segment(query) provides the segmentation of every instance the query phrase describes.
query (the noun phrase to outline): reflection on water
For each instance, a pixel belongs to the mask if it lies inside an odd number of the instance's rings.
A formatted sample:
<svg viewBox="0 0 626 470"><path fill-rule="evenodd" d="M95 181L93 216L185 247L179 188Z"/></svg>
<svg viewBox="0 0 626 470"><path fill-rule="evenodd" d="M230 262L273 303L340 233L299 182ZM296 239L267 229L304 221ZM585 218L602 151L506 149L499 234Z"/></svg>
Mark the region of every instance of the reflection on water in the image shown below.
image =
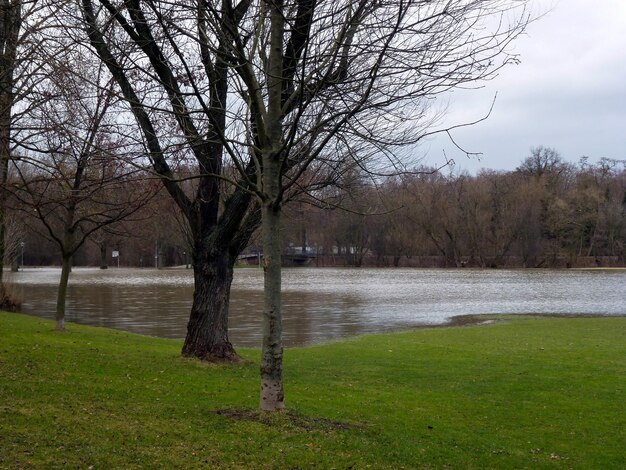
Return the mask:
<svg viewBox="0 0 626 470"><path fill-rule="evenodd" d="M537 313L626 315L626 271L469 270L371 269L330 269L296 268L284 270L283 283L284 337L286 345L300 345L369 332L378 332L425 324L442 324L455 315L485 313ZM75 268L71 275L68 293L67 321L116 328L160 337L184 338L193 290L192 270L111 269L107 270ZM235 273L230 310L231 339L236 346L258 346L260 342L262 298L262 271L257 269L239 269ZM9 281L18 297L22 299L24 312L50 318L54 316L59 268L27 269L23 272L12 274Z"/></svg>

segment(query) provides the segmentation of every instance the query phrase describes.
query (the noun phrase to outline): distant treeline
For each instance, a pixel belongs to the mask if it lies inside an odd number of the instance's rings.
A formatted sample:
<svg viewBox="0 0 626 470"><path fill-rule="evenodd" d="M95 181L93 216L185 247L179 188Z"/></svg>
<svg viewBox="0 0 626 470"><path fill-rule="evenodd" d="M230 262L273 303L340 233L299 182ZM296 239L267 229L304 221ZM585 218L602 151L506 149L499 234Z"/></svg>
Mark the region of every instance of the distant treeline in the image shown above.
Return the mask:
<svg viewBox="0 0 626 470"><path fill-rule="evenodd" d="M336 185L295 197L287 206L282 238L286 253L301 253L303 245L311 259L309 266L526 267L626 266L626 161L607 159L591 164L584 158L576 165L564 161L554 149L539 147L513 171L503 172L484 170L475 175L455 172L451 169L418 168L401 176L374 178L356 170L347 171ZM94 233L72 260L76 266L117 265L118 259L111 256L118 251L120 265L144 267L183 265L191 262L187 229L170 198L157 196L131 218ZM59 265L58 249L46 239L46 232L28 213L28 209L14 212L11 256L14 265L21 264L22 252L25 265ZM147 190L155 184L152 178L128 182ZM253 236L246 252L255 254L260 248L259 238Z"/></svg>
<svg viewBox="0 0 626 470"><path fill-rule="evenodd" d="M551 267L610 266L626 264L626 161L606 159L591 165L585 157L576 165L565 162L554 149L539 147L514 171L504 172L484 170L475 175L423 168L411 174L387 178L374 185L359 177L345 186L345 190L335 189L334 198L326 209L292 205L290 225L285 228L285 239L295 246L302 245L305 239L309 250L319 253L313 265L483 267ZM345 210L330 209L341 205Z"/></svg>

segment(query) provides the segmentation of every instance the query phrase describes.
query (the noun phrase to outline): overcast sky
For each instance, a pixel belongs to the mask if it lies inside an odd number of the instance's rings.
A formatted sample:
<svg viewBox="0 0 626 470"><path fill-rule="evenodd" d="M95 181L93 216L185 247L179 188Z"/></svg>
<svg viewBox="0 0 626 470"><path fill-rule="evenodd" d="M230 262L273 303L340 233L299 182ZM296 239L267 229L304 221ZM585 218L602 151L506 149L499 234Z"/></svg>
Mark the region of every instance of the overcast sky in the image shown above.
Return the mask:
<svg viewBox="0 0 626 470"><path fill-rule="evenodd" d="M541 145L554 148L568 161L577 162L581 156L589 156L592 163L603 157L626 160L626 0L531 0L532 10L538 12L552 10L528 27L526 34L518 39L512 50L520 55L521 64L508 67L482 89L467 91L456 91L452 94L444 124L467 122L487 114L496 91L498 96L494 110L488 120L472 127L455 130L453 137L467 151L483 153L482 157L469 159L442 135L426 142L420 149L426 155L424 163L434 165L444 162L443 153L455 160L457 167L474 173L481 168L512 170L530 153L530 148Z"/></svg>

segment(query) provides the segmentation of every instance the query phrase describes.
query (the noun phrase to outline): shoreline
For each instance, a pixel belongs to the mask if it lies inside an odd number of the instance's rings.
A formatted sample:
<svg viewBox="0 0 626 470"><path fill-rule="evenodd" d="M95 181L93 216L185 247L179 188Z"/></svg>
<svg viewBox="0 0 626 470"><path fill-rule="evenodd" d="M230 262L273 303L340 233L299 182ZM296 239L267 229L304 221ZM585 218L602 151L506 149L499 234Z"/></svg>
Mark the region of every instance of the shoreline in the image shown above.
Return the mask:
<svg viewBox="0 0 626 470"><path fill-rule="evenodd" d="M536 318L591 318L609 318L622 317L626 316L626 312L619 314L602 314L580 313L496 313L474 314L462 314L451 317L449 321L444 324L434 325L424 325L424 327L450 327L473 326L479 326L485 324L490 324L510 319L521 318L531 319ZM497 317L493 318L486 319L489 317Z"/></svg>
<svg viewBox="0 0 626 470"><path fill-rule="evenodd" d="M621 314L604 314L574 313L570 314L558 313L494 313L472 314L462 314L451 316L444 323L430 324L413 324L382 331L366 332L303 344L285 345L285 349L303 349L340 343L362 337L371 336L377 336L423 330L434 330L485 326L512 320L527 320L547 318L572 319L579 318L593 319L598 318L617 318L626 317L626 312ZM68 327L75 325L81 327L85 326L134 335L145 338L152 338L178 342L184 341L184 337L174 338L139 333L131 331L125 329L94 325L72 321L66 321ZM53 322L53 318L46 317L31 313L18 311L0 310L0 313L23 315L29 318ZM259 350L261 346L239 345L233 344L237 350Z"/></svg>

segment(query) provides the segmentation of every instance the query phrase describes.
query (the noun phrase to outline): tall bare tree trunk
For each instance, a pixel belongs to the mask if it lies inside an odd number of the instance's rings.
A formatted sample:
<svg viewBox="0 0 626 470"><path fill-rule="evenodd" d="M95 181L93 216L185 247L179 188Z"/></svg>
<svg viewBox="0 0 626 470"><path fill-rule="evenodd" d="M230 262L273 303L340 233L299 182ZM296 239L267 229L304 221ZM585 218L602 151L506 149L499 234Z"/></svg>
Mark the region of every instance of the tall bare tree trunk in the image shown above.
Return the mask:
<svg viewBox="0 0 626 470"><path fill-rule="evenodd" d="M0 0L0 292L4 295L3 273L5 252L6 218L5 214L6 206L6 188L8 177L8 170L10 158L10 148L12 109L14 102L14 88L15 84L14 73L16 62L16 55L22 19L22 1Z"/></svg>
<svg viewBox="0 0 626 470"><path fill-rule="evenodd" d="M261 198L264 270L263 337L261 367L260 408L265 411L277 411L284 408L284 395L282 377L283 346L282 341L281 278L281 239L280 235L282 176L283 149L282 126L283 112L281 98L283 83L283 50L284 28L283 0L276 0L265 4L269 8L270 22L270 52L268 64L268 110L265 123L266 135L260 138L264 148L261 153L262 161L262 194Z"/></svg>
<svg viewBox="0 0 626 470"><path fill-rule="evenodd" d="M59 283L57 295L57 301L55 318L56 320L56 330L61 331L65 331L65 316L67 292L69 277L71 270L71 255L63 254L61 277Z"/></svg>
<svg viewBox="0 0 626 470"><path fill-rule="evenodd" d="M10 137L11 107L4 93L0 91L0 291L4 294L3 272L4 270L4 260L6 249L5 238L6 240L6 206L8 171L10 156Z"/></svg>
<svg viewBox="0 0 626 470"><path fill-rule="evenodd" d="M105 240L103 240L98 243L100 254L100 269L108 269L107 248L107 244Z"/></svg>
<svg viewBox="0 0 626 470"><path fill-rule="evenodd" d="M4 260L6 249L5 238L6 240L6 218L5 214L6 208L6 188L8 172L8 164L9 160L8 149L5 155L4 146L4 138L0 137L1 142L0 147L3 147L0 151L0 294L4 295L4 278L3 274L4 268ZM4 126L0 125L0 134L4 134Z"/></svg>
<svg viewBox="0 0 626 470"><path fill-rule="evenodd" d="M262 224L263 238L264 296L263 321L263 337L261 367L260 409L268 411L284 409L284 395L282 379L282 362L283 356L282 333L281 284L281 255L280 228L281 210L272 204L265 204L263 208Z"/></svg>
<svg viewBox="0 0 626 470"><path fill-rule="evenodd" d="M244 192L237 192L225 201L223 210L219 220L211 214L217 214L217 207L207 208L205 202L199 206L198 217L190 217L190 228L193 235L192 266L194 273L194 290L192 307L187 327L187 332L182 351L182 355L218 362L239 360L228 336L228 318L230 290L234 272L234 265L239 254L247 244L251 236L259 225L260 211L256 208L249 212L251 194ZM216 198L206 198L211 201Z"/></svg>
<svg viewBox="0 0 626 470"><path fill-rule="evenodd" d="M261 371L260 408L265 411L276 411L284 408L284 395L282 377L283 346L282 341L281 275L281 246L280 225L281 221L280 188L281 181L280 174L280 160L271 154L263 159L264 170L263 177L264 188L268 197L262 204L263 265L264 269L263 341L262 346Z"/></svg>

